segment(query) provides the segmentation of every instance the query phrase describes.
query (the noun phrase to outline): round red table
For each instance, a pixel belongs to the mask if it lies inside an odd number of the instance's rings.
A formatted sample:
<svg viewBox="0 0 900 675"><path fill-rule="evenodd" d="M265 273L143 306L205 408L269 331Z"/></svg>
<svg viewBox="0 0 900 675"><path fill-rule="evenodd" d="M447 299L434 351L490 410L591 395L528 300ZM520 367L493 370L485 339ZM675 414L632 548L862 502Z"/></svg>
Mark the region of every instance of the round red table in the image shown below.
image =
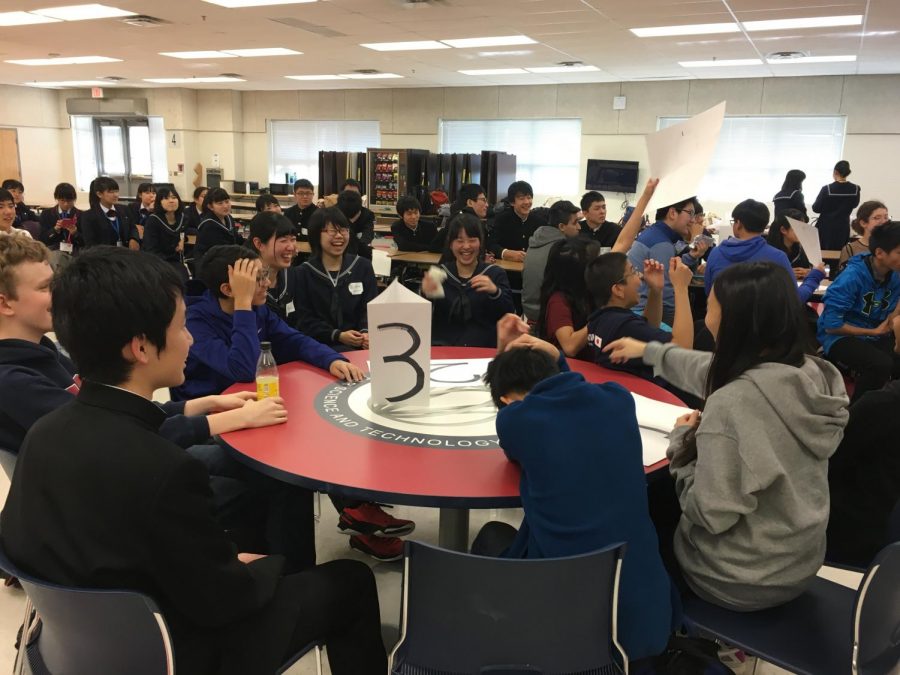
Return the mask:
<svg viewBox="0 0 900 675"><path fill-rule="evenodd" d="M323 388L336 382L328 372L305 363L295 362L279 366L280 391L289 413L286 424L222 434L221 440L233 450L238 459L267 475L314 490L363 500L440 508L440 545L461 551L468 545L468 508L520 507L518 466L508 460L501 449L444 449L404 445L345 430L322 417L315 409L314 401ZM684 405L677 397L653 383L633 375L605 369L590 363L569 358L569 367L592 382L617 382L632 392L667 403ZM432 359L463 359L490 358L496 353L493 349L438 347L432 349ZM355 351L344 354L355 364L367 370L368 351ZM254 389L254 383L240 383L229 388L226 393ZM649 473L665 465L663 461L644 469Z"/></svg>

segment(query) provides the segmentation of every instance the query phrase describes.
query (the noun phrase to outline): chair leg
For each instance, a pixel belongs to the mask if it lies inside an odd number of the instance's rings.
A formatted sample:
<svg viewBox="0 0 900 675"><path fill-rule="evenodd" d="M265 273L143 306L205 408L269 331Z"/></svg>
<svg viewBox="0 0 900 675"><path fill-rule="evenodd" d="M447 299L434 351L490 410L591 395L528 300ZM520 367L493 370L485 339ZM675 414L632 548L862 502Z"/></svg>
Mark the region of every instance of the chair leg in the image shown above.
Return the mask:
<svg viewBox="0 0 900 675"><path fill-rule="evenodd" d="M316 491L316 502L314 510L314 521L319 524L321 517L321 493Z"/></svg>
<svg viewBox="0 0 900 675"><path fill-rule="evenodd" d="M26 649L30 638L30 634L33 628L31 617L33 606L30 599L26 594L25 611L22 627L22 632L19 645L14 662L14 667L13 671L15 675L22 675L24 672L26 657Z"/></svg>
<svg viewBox="0 0 900 675"><path fill-rule="evenodd" d="M322 648L319 644L315 648L316 663L317 675L323 675L322 652Z"/></svg>

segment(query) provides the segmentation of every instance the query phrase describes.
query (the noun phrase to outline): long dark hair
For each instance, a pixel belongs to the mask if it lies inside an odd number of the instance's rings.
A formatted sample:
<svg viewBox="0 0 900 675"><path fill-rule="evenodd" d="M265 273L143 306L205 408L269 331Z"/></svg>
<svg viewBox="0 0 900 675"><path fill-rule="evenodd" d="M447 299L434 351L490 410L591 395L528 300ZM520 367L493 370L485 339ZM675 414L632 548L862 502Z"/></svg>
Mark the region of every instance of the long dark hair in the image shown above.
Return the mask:
<svg viewBox="0 0 900 675"><path fill-rule="evenodd" d="M786 174L782 187L782 191L787 191L802 190L802 184L806 177L806 175L802 170L796 169L791 169Z"/></svg>
<svg viewBox="0 0 900 675"><path fill-rule="evenodd" d="M219 220L217 216L212 212L211 207L212 204L230 200L230 196L226 190L220 187L218 187L209 189L203 201L203 216Z"/></svg>
<svg viewBox="0 0 900 675"><path fill-rule="evenodd" d="M468 237L478 238L480 243L477 260L480 262L484 259L485 251L485 237L484 230L479 219L474 215L465 212L461 212L452 217L447 227L447 237L444 251L441 258L441 262L446 262L455 261L451 246L453 241L459 236L460 232L464 231Z"/></svg>
<svg viewBox="0 0 900 675"><path fill-rule="evenodd" d="M571 311L574 330L580 330L586 323L588 317L593 310L593 299L587 289L585 278L585 270L589 262L598 256L599 250L599 243L577 237L564 239L553 244L549 253L540 292L540 307L536 330L538 337L545 339L554 337L546 335L546 314L550 297L557 292L562 293Z"/></svg>
<svg viewBox="0 0 900 675"><path fill-rule="evenodd" d="M178 207L175 212L176 222L183 209L184 204L181 199L178 193L174 188L166 187L160 187L156 194L153 213L158 217L165 222L166 220L166 213L161 204L163 200L173 196L178 200Z"/></svg>
<svg viewBox="0 0 900 675"><path fill-rule="evenodd" d="M112 190L119 191L119 184L113 179L105 176L101 176L94 179L89 186L89 203L91 208L100 208L100 199L97 193Z"/></svg>
<svg viewBox="0 0 900 675"><path fill-rule="evenodd" d="M776 217L770 226L766 238L769 245L786 253L791 261L795 259L799 253L801 248L799 243L788 246L781 228L791 230L791 225L787 218L789 217L802 222L807 221L799 210L793 209L788 209L782 214Z"/></svg>

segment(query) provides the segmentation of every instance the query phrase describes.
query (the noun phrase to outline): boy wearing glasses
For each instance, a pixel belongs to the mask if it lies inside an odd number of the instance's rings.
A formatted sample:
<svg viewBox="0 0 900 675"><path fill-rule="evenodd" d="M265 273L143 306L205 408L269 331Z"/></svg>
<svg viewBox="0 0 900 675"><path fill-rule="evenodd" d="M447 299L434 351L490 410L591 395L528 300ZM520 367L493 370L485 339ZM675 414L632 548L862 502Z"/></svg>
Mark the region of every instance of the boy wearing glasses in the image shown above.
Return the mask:
<svg viewBox="0 0 900 675"><path fill-rule="evenodd" d="M295 227L298 241L308 241L308 220L318 207L314 202L314 185L307 179L299 179L294 183L293 187L296 204L285 210L284 215L289 218Z"/></svg>

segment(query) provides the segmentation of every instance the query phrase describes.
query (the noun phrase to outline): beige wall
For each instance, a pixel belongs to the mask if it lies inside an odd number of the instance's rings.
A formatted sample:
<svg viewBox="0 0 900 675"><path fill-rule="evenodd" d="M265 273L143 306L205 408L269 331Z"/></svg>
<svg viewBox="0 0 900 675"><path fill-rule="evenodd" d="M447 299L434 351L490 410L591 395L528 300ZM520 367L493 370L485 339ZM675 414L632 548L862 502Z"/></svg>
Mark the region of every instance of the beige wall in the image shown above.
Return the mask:
<svg viewBox="0 0 900 675"><path fill-rule="evenodd" d="M582 147L565 150L580 153L583 174L585 158L601 156L637 160L646 168L646 155L642 135L655 130L658 116L694 114L727 99L729 114L843 114L848 120L844 156L854 168L853 178L863 186L864 196L892 201L893 175L882 166L900 152L900 75L642 82L567 85L410 89L239 92L222 90L161 89L127 90L128 97L148 97L150 114L163 116L167 132L181 132L181 148L169 148L170 172L180 161L186 165L186 175L171 178L178 187L186 190L193 176L191 169L196 161L210 167L215 152L227 179L268 181L267 119L346 120L379 120L384 147L415 147L437 151L439 119L492 119L579 116L582 120ZM71 141L64 99L84 92L49 92L20 87L1 87L0 92L0 126L18 127L23 174L30 200L47 200L56 181L72 179ZM830 176L810 176L806 190L810 198ZM747 195L767 200L778 186L765 185ZM723 213L731 206L704 195L704 204ZM612 96L627 96L627 110L612 111Z"/></svg>

